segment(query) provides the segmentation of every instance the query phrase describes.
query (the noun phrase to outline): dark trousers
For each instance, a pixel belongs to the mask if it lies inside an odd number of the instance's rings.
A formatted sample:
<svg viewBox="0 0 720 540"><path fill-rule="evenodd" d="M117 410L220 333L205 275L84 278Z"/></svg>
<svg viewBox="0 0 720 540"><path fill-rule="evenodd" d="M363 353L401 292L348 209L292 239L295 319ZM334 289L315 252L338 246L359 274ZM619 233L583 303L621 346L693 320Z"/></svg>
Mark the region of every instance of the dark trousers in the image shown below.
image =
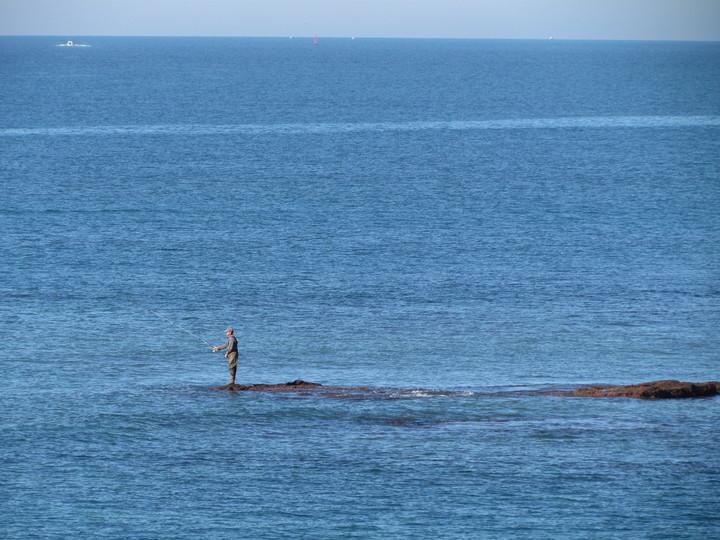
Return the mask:
<svg viewBox="0 0 720 540"><path fill-rule="evenodd" d="M238 352L231 352L226 355L228 365L229 375L229 384L235 384L237 365Z"/></svg>

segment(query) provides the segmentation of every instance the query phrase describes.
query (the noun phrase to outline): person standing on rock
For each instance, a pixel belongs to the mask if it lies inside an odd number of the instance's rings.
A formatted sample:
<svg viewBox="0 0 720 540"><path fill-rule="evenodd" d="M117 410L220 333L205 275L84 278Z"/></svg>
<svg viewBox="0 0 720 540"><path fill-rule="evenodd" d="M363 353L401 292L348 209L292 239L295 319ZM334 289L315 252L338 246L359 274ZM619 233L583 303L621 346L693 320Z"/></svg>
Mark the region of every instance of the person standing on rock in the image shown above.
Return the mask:
<svg viewBox="0 0 720 540"><path fill-rule="evenodd" d="M226 350L224 355L227 360L229 373L229 385L235 384L238 354L238 349L237 340L235 337L233 328L230 327L226 329L225 334L227 340L225 344L211 347L213 352L217 352L221 350Z"/></svg>

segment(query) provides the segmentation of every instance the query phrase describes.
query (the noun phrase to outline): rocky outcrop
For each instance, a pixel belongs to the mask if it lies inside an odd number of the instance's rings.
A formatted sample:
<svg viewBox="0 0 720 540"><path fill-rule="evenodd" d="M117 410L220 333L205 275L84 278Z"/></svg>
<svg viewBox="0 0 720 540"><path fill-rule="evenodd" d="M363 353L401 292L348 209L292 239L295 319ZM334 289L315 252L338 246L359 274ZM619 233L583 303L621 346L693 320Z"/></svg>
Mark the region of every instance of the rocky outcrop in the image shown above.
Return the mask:
<svg viewBox="0 0 720 540"><path fill-rule="evenodd" d="M577 397L594 397L598 398L615 397L646 399L674 399L708 397L718 395L720 391L720 382L714 381L699 383L685 382L674 380L662 380L632 385L620 386L603 385L578 388L566 394Z"/></svg>
<svg viewBox="0 0 720 540"><path fill-rule="evenodd" d="M309 382L297 379L291 382L276 384L252 384L248 385L240 384L229 384L221 386L212 387L213 390L231 391L235 392L242 391L277 392L287 392L307 390L314 390L323 385L317 383Z"/></svg>
<svg viewBox="0 0 720 540"><path fill-rule="evenodd" d="M298 379L290 382L277 384L230 384L210 388L214 390L236 392L302 392L306 393L311 392L326 395L330 395L334 396L343 393L353 394L371 392L371 388L364 386L351 387L341 386L326 386L316 383Z"/></svg>
<svg viewBox="0 0 720 540"><path fill-rule="evenodd" d="M497 396L502 397L514 392L467 393L460 391L386 388L373 388L365 386L327 386L298 379L291 382L276 384L236 384L212 387L212 390L235 392L257 392L298 393L318 395L325 397L333 397L353 399L395 399L438 396L445 397L459 397L471 395ZM671 380L664 380L624 386L600 385L590 386L567 390L547 389L521 391L518 395L550 395L568 397L588 397L601 398L616 397L646 399L669 399L711 397L720 394L720 382L715 381L696 383Z"/></svg>

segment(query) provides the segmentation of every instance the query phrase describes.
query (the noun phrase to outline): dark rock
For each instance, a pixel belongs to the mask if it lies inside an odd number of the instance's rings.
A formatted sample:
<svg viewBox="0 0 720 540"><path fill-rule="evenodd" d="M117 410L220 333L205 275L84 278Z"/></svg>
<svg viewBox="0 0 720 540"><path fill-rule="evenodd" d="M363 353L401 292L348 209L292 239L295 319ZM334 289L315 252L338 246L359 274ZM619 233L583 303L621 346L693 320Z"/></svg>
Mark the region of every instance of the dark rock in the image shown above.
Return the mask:
<svg viewBox="0 0 720 540"><path fill-rule="evenodd" d="M319 383L316 383L304 381L300 379L297 379L291 382L285 383L288 386L305 388L310 387L314 387L323 386Z"/></svg>
<svg viewBox="0 0 720 540"><path fill-rule="evenodd" d="M664 380L624 386L598 385L565 390L550 390L523 391L520 395L548 395L578 397L619 397L645 399L668 399L710 397L720 394L720 382L714 381L700 383L684 382L672 380ZM425 397L437 396L448 397L460 397L467 394L463 392L436 390L373 388L365 386L327 386L298 379L290 382L277 384L236 384L212 387L212 390L235 392L264 392L309 394L327 397L350 399L390 399L415 398L420 394ZM507 396L507 391L494 394L482 394L489 395Z"/></svg>
<svg viewBox="0 0 720 540"><path fill-rule="evenodd" d="M307 390L312 390L322 386L321 384L312 382L303 381L298 379L291 382L276 384L253 384L249 385L235 384L229 384L221 386L213 387L210 389L225 391L248 391L271 392L287 392Z"/></svg>
<svg viewBox="0 0 720 540"><path fill-rule="evenodd" d="M708 397L718 395L720 391L720 382L714 381L699 383L685 382L673 380L662 380L632 385L620 386L613 386L609 385L585 387L576 389L565 394L577 397L620 397L644 399L674 399Z"/></svg>

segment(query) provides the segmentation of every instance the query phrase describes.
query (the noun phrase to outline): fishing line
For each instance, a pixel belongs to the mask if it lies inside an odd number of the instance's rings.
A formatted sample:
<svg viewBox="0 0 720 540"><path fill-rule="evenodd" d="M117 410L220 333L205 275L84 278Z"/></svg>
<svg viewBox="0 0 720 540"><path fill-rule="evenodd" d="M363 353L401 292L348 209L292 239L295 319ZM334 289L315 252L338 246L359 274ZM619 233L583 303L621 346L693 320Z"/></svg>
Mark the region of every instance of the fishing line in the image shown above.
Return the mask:
<svg viewBox="0 0 720 540"><path fill-rule="evenodd" d="M195 339L200 341L207 345L211 350L215 347L206 340L170 319L155 311L145 308L144 309L145 311L152 314L166 322L177 329L191 336Z"/></svg>

